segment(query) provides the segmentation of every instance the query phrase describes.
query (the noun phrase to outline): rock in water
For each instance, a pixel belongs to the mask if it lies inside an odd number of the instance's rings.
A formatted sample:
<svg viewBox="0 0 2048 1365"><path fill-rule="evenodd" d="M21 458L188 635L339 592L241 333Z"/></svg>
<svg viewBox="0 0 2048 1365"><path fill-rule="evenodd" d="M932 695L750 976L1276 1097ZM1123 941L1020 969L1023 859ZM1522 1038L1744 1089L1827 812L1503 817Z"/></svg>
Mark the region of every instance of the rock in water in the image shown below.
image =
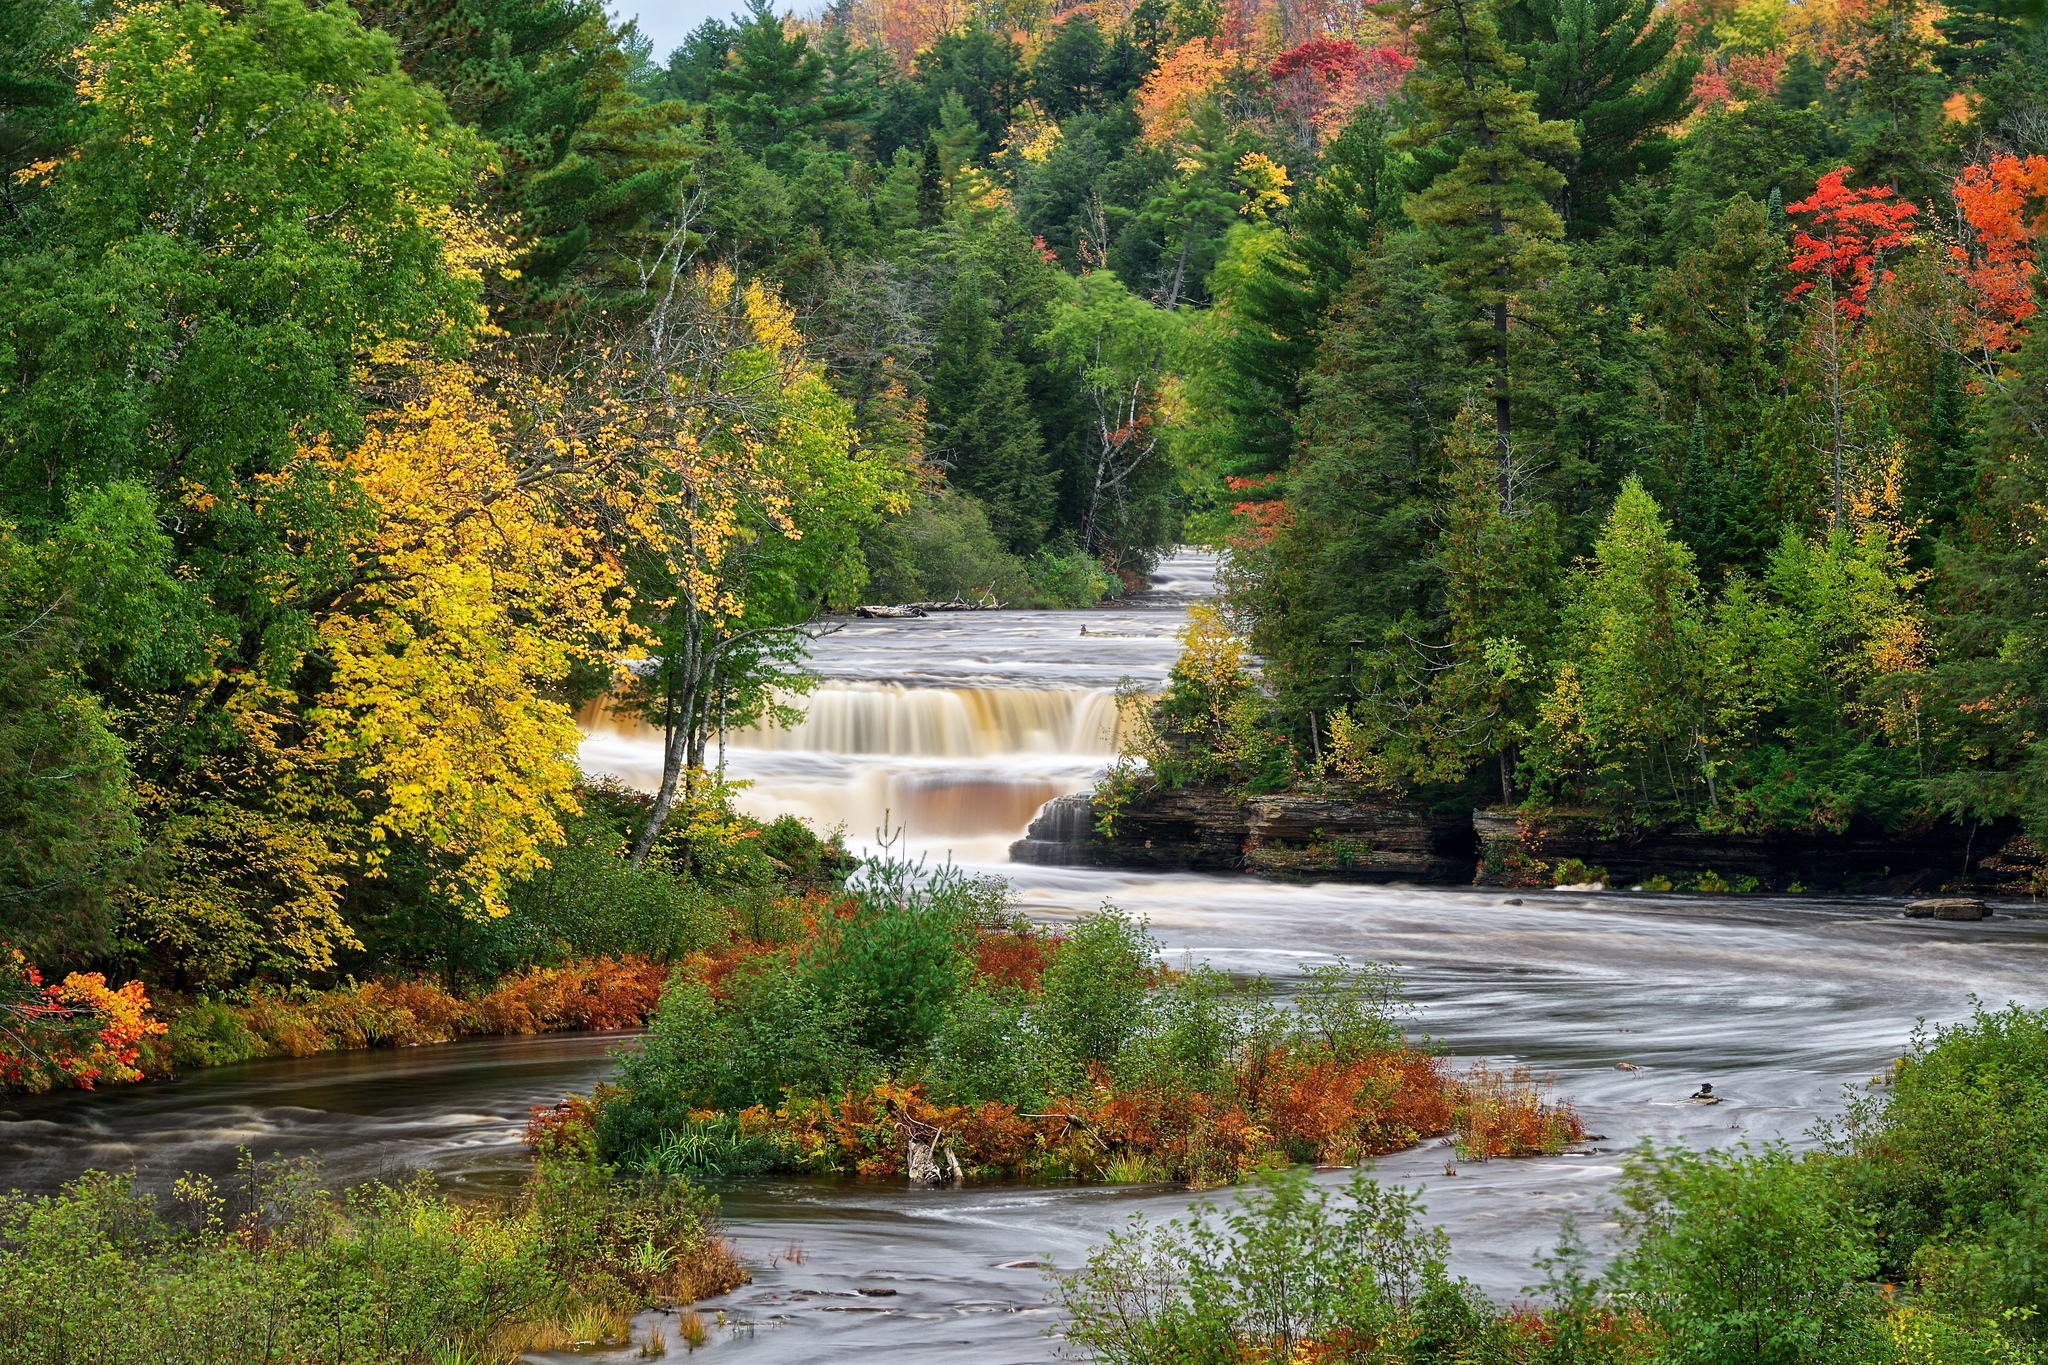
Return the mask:
<svg viewBox="0 0 2048 1365"><path fill-rule="evenodd" d="M1953 921L1977 921L1988 917L1990 913L1984 901L1973 898L1935 898L1909 902L1904 909L1905 916L1915 918L1929 918Z"/></svg>

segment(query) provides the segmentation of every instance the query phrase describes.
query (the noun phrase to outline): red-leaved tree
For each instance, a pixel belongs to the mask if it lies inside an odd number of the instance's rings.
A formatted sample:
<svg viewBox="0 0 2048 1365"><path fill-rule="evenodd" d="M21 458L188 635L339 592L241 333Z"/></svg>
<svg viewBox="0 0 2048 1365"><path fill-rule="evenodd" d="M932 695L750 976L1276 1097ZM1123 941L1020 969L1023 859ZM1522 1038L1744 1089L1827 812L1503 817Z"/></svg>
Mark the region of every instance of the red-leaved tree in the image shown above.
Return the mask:
<svg viewBox="0 0 2048 1365"><path fill-rule="evenodd" d="M1805 298L1814 306L1805 341L1821 372L1827 406L1825 451L1830 459L1831 509L1835 525L1842 525L1848 478L1846 412L1851 398L1846 381L1848 357L1874 285L1893 277L1883 266L1885 255L1903 247L1917 209L1886 186L1854 189L1844 184L1848 166L1822 176L1810 198L1786 206L1786 212L1801 219L1793 238L1794 255L1789 268L1798 278L1790 292L1794 298Z"/></svg>
<svg viewBox="0 0 2048 1365"><path fill-rule="evenodd" d="M1280 55L1268 67L1267 74L1273 83L1275 108L1298 144L1311 149L1346 123L1360 105L1369 103L1384 107L1415 64L1415 59L1389 47L1364 48L1350 39L1316 37Z"/></svg>

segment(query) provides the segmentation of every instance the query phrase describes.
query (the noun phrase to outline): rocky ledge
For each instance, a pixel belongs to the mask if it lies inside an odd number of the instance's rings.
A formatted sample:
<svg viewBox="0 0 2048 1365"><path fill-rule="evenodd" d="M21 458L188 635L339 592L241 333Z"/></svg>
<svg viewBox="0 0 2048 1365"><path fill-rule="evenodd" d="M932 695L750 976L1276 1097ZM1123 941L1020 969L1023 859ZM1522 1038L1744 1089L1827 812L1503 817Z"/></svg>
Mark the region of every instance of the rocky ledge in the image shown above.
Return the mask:
<svg viewBox="0 0 2048 1365"><path fill-rule="evenodd" d="M1597 812L1485 810L1444 814L1407 804L1294 794L1240 798L1219 790L1191 789L1144 794L1116 817L1114 837L1102 835L1090 792L1050 801L1009 853L1012 862L1165 871L1249 872L1278 880L1544 887L1565 883L1728 891L1822 889L1901 895L1917 892L2003 889L2013 876L2032 876L2040 861L2009 828L1938 823L1913 831L1850 830L1844 833L1725 834L1685 825L1616 831ZM1932 903L1907 913L1943 918L1969 918L1964 906Z"/></svg>
<svg viewBox="0 0 2048 1365"><path fill-rule="evenodd" d="M1298 795L1256 796L1243 800L1213 789L1154 792L1129 805L1116 819L1114 838L1100 834L1090 793L1050 801L1010 853L1012 862L1171 871L1249 871L1279 880L1373 882L1465 883L1471 880L1477 844L1469 821L1460 815L1439 816L1409 805Z"/></svg>

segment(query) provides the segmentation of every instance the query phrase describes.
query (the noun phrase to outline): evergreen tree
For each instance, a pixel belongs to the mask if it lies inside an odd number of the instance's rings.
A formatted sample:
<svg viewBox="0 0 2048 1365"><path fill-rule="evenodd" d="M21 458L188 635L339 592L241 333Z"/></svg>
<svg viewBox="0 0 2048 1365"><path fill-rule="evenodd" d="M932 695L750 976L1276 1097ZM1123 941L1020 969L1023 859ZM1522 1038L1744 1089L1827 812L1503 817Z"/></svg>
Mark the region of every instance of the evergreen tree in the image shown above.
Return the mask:
<svg viewBox="0 0 2048 1365"><path fill-rule="evenodd" d="M530 316L585 294L617 292L608 276L618 257L635 255L635 231L671 204L693 147L678 133L689 118L681 104L648 104L629 87L633 58L593 0L372 0L360 9L365 22L393 35L406 74L441 91L453 116L481 132L497 146L502 169L492 183L494 207L512 222L522 248L517 260L517 312Z"/></svg>
<svg viewBox="0 0 2048 1365"><path fill-rule="evenodd" d="M1670 164L1679 144L1664 131L1683 122L1693 107L1690 91L1702 59L1692 54L1673 55L1679 36L1677 15L1659 10L1655 0L1513 0L1501 19L1523 64L1512 82L1536 95L1537 116L1572 125L1579 145L1558 164L1566 178L1558 201L1568 232L1580 237L1610 220L1609 197L1634 175L1658 176Z"/></svg>
<svg viewBox="0 0 2048 1365"><path fill-rule="evenodd" d="M683 43L671 52L667 61L666 96L704 105L712 98L711 78L725 69L737 35L733 28L715 18L708 18L685 38Z"/></svg>
<svg viewBox="0 0 2048 1365"><path fill-rule="evenodd" d="M1702 563L1711 567L1719 559L1719 483L1707 445L1703 406L1696 403L1687 439L1682 476L1682 505L1679 532Z"/></svg>
<svg viewBox="0 0 2048 1365"><path fill-rule="evenodd" d="M1202 297L1202 282L1206 280L1227 227L1238 217L1239 199L1231 183L1232 172L1244 148L1213 100L1198 108L1183 140L1174 174L1159 184L1138 215L1138 222L1153 232L1160 245L1156 298L1167 311L1174 311L1183 300ZM1134 290L1149 282L1125 280Z"/></svg>
<svg viewBox="0 0 2048 1365"><path fill-rule="evenodd" d="M1262 475L1283 467L1293 445L1303 377L1313 364L1322 325L1331 303L1398 212L1397 185L1385 143L1386 112L1369 106L1362 109L1327 148L1319 176L1294 207L1282 247L1257 253L1250 268L1234 275L1227 303L1233 324L1220 342L1219 398L1231 426L1221 458L1226 473L1242 476Z"/></svg>
<svg viewBox="0 0 2048 1365"><path fill-rule="evenodd" d="M943 218L946 198L946 186L944 164L936 137L928 135L918 167L916 205L917 223L920 228L929 228L937 225Z"/></svg>
<svg viewBox="0 0 2048 1365"><path fill-rule="evenodd" d="M2024 24L2039 8L2025 0L1946 0L1942 14L1933 24L1945 41L1936 58L1942 71L1951 77L1983 77L1997 70L2010 55L2017 55L2025 41Z"/></svg>
<svg viewBox="0 0 2048 1365"><path fill-rule="evenodd" d="M823 54L811 48L806 34L789 35L767 0L750 0L748 15L738 27L728 67L709 76L713 106L719 118L744 147L776 165L786 158L792 140L825 124L857 117L864 109L858 96L833 93L826 88L827 65Z"/></svg>
<svg viewBox="0 0 2048 1365"><path fill-rule="evenodd" d="M1490 357L1501 500L1510 500L1510 317L1562 263L1561 222L1545 197L1563 187L1564 177L1551 164L1572 153L1577 143L1569 124L1543 121L1534 110L1535 95L1508 84L1523 62L1507 50L1482 0L1408 0L1399 13L1415 33L1421 72L1410 80L1411 93L1426 115L1402 135L1401 142L1457 152L1458 160L1408 203L1408 213L1429 232L1436 249L1436 276L1457 311L1462 339L1474 359Z"/></svg>
<svg viewBox="0 0 2048 1365"><path fill-rule="evenodd" d="M1041 110L1058 121L1079 113L1098 111L1106 93L1099 88L1101 69L1109 51L1094 17L1079 11L1059 22L1031 68L1031 90Z"/></svg>
<svg viewBox="0 0 2048 1365"><path fill-rule="evenodd" d="M1915 203L1927 203L1945 187L1947 176L1935 169L1936 141L1941 121L1938 77L1928 61L1932 46L1918 35L1919 0L1887 0L1873 15L1858 22L1868 38L1865 72L1854 102L1857 143L1851 160L1863 185L1882 184Z"/></svg>

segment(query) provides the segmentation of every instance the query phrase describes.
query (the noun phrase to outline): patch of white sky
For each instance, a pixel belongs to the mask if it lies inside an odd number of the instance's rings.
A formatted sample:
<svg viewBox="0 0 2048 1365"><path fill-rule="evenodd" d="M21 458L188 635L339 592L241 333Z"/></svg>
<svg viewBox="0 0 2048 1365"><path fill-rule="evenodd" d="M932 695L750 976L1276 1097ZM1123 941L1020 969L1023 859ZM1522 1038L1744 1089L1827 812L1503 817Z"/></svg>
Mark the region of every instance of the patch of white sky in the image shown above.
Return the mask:
<svg viewBox="0 0 2048 1365"><path fill-rule="evenodd" d="M652 59L659 65L665 65L669 54L707 19L715 18L730 23L736 13L745 12L744 0L637 0L628 0L613 12L620 18L637 18L639 31L652 41ZM824 8L821 3L791 5L785 1L774 6L779 12L814 13Z"/></svg>

